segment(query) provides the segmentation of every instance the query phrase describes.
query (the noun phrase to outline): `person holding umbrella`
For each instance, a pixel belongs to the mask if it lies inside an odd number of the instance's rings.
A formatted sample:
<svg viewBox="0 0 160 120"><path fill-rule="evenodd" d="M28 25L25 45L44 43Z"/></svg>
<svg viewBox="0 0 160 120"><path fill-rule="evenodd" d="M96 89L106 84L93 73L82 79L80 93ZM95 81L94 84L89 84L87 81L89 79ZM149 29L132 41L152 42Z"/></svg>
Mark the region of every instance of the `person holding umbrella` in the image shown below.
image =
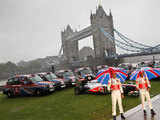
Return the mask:
<svg viewBox="0 0 160 120"><path fill-rule="evenodd" d="M155 115L156 114L154 110L153 109L150 97L149 91L151 87L150 83L147 76L145 75L144 71L140 71L139 73L139 77L137 77L136 82L136 86L140 93L141 102L142 104L142 108L145 116L147 113L147 111L146 113L144 102L145 104L145 97L147 101L150 109L151 111L151 115Z"/></svg>
<svg viewBox="0 0 160 120"><path fill-rule="evenodd" d="M124 98L122 86L120 81L121 80L116 77L116 73L112 71L111 73L111 77L109 81L108 82L108 91L111 91L112 105L112 110L113 120L116 120L116 103L118 102L120 112L121 116L122 119L125 120L123 108L122 103L122 98Z"/></svg>
<svg viewBox="0 0 160 120"><path fill-rule="evenodd" d="M127 73L127 71L121 68L109 67L108 69L100 71L97 73L96 78L97 82L101 83L102 84L107 85L108 91L111 91L112 105L112 110L113 120L116 120L116 104L118 100L119 110L120 108L121 118L124 120L125 120L124 113L122 105L122 98L124 98L123 91L121 83L125 81L128 76Z"/></svg>

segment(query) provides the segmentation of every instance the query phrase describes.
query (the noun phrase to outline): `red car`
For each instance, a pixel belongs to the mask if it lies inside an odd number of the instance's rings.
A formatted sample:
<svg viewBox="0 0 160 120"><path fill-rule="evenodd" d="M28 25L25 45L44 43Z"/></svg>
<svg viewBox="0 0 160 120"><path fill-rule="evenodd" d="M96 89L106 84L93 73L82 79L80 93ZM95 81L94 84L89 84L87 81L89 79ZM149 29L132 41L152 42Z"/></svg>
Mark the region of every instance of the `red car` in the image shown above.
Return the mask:
<svg viewBox="0 0 160 120"><path fill-rule="evenodd" d="M38 96L47 94L56 90L55 89L54 83L50 82L46 82L41 79L38 75L33 75L33 74L31 75L17 75L12 77L8 79L8 81L4 87L3 88L3 93L7 95L10 99L10 97L19 96L36 95Z"/></svg>

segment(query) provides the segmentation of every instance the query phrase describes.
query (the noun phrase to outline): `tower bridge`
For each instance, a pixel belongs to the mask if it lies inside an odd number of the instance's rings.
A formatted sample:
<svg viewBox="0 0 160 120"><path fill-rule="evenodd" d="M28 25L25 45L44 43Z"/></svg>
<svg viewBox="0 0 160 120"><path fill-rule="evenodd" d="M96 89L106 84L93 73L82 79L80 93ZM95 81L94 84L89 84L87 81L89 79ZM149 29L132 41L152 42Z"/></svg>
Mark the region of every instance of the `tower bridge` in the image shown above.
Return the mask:
<svg viewBox="0 0 160 120"><path fill-rule="evenodd" d="M69 62L71 62L79 60L79 50L78 41L90 36L93 36L93 43L95 55L95 58L103 59L106 58L126 58L125 61L130 60L133 55L134 59L138 56L145 56L150 55L150 56L156 52L156 56L160 55L160 44L153 46L146 45L142 43L137 42L125 36L114 28L113 21L113 17L111 12L111 10L109 14L106 14L106 13L101 5L100 4L96 10L96 13L91 13L90 17L91 25L79 31L73 31L73 30L69 24L65 30L61 32L62 44L59 54L61 54L63 50L63 57ZM121 55L119 56L116 51L116 47L117 47L125 51L129 51L132 53L128 55ZM114 33L115 35L116 33L119 38L118 39L114 37Z"/></svg>
<svg viewBox="0 0 160 120"><path fill-rule="evenodd" d="M109 57L110 56L114 54L116 54L115 42L114 41L110 41L109 38L105 37L101 32L99 28L102 27L103 27L105 31L113 35L114 37L113 26L113 20L111 12L110 12L108 16L101 5L99 5L96 11L97 12L93 14L91 13L90 17L91 25L86 28L83 29L83 30L76 32L78 31L73 31L69 24L65 30L61 32L62 42L62 47L60 53L63 51L63 56L70 62L74 61L79 59L78 52L79 52L78 45L78 41L90 36L93 36L93 43L95 55L96 58L104 58L106 52L107 53Z"/></svg>

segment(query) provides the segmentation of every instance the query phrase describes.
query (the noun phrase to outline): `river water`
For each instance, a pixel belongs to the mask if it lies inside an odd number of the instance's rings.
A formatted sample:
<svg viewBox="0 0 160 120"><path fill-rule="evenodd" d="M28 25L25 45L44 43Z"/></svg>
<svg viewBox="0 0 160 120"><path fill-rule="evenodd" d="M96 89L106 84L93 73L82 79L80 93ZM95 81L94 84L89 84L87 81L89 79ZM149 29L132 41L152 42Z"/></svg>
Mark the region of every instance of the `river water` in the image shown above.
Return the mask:
<svg viewBox="0 0 160 120"><path fill-rule="evenodd" d="M2 86L6 84L7 80L4 80L0 81L0 86Z"/></svg>

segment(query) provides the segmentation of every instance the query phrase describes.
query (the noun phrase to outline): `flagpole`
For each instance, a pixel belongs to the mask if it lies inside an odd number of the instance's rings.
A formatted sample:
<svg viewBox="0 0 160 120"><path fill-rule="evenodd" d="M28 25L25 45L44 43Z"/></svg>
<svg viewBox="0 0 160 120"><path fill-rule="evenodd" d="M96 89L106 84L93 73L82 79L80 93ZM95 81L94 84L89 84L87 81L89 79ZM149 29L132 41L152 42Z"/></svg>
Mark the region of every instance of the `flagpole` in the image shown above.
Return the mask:
<svg viewBox="0 0 160 120"><path fill-rule="evenodd" d="M102 0L98 0L98 6L102 6Z"/></svg>
<svg viewBox="0 0 160 120"><path fill-rule="evenodd" d="M99 6L102 6L102 0L99 0Z"/></svg>

